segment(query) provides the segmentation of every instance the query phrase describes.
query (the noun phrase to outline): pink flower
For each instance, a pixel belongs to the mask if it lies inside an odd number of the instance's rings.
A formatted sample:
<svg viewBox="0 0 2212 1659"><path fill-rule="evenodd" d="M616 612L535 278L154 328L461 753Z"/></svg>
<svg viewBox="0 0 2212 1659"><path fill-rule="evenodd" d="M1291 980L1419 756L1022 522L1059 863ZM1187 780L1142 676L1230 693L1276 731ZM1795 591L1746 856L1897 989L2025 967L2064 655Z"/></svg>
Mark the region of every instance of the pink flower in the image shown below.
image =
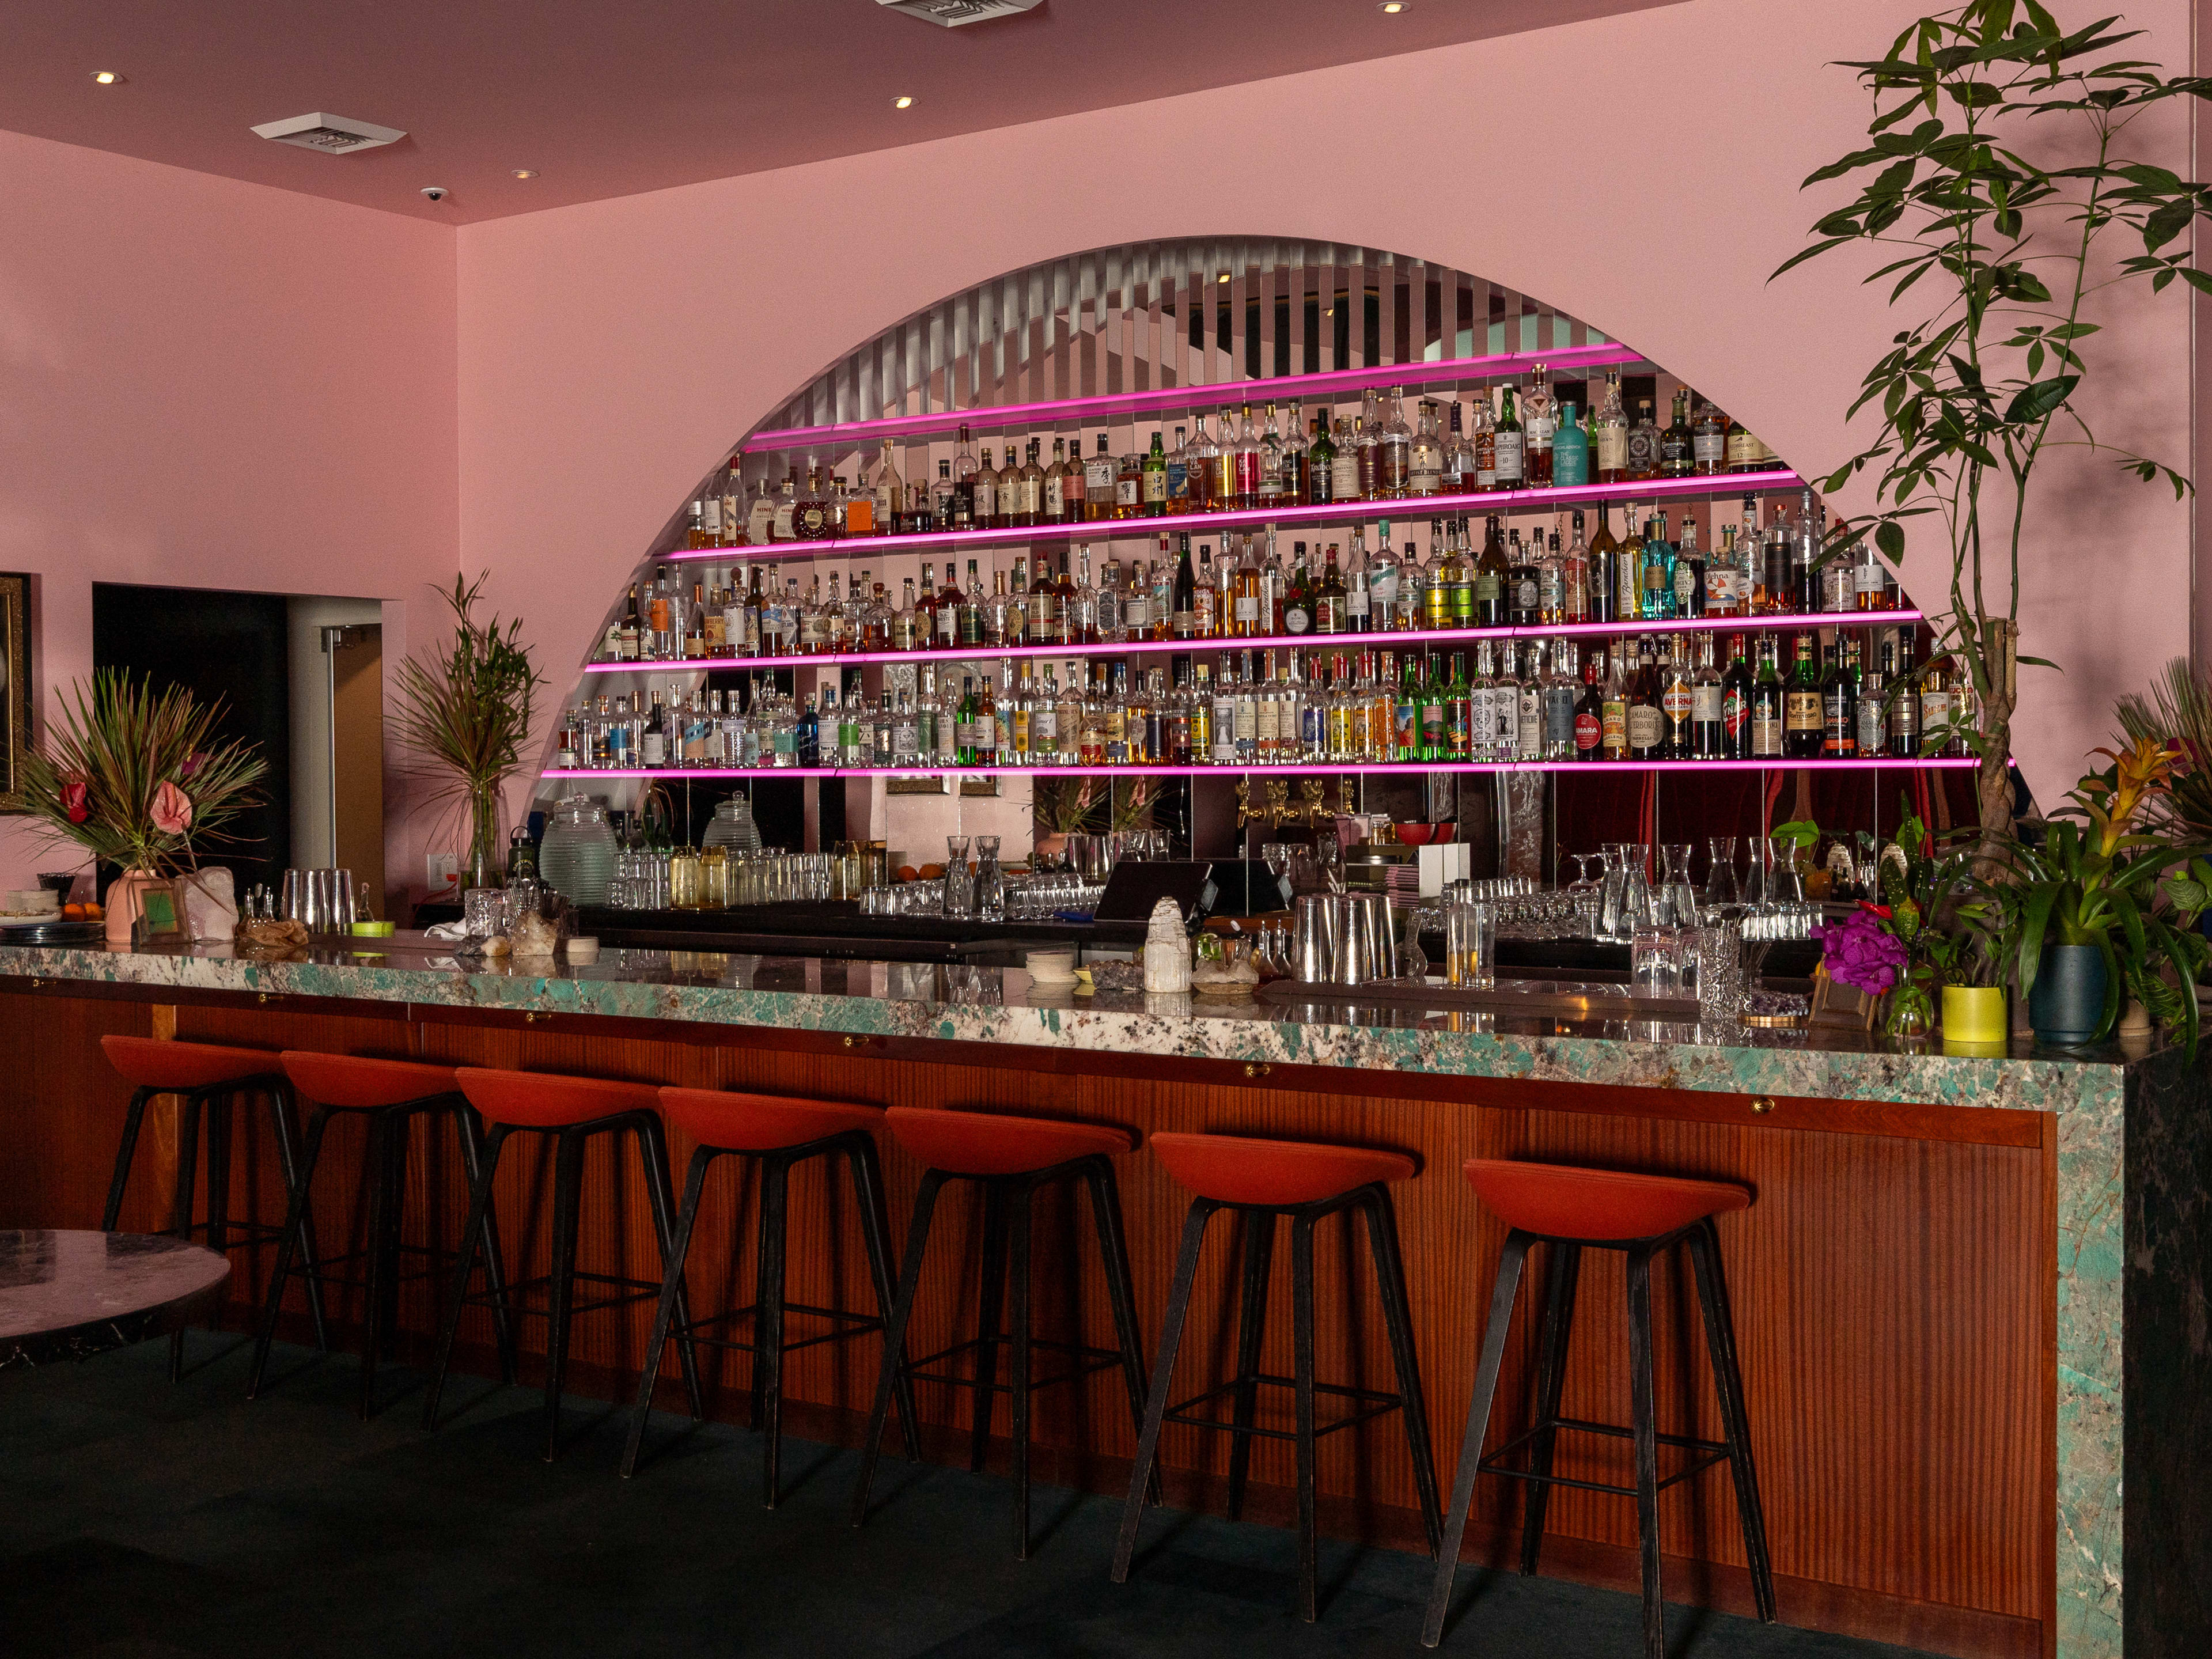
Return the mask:
<svg viewBox="0 0 2212 1659"><path fill-rule="evenodd" d="M209 758L205 751L194 751L185 759L180 767L179 781L188 782L206 763Z"/></svg>
<svg viewBox="0 0 2212 1659"><path fill-rule="evenodd" d="M71 778L62 783L61 798L69 821L73 823L84 823L88 818L88 785L82 778Z"/></svg>
<svg viewBox="0 0 2212 1659"><path fill-rule="evenodd" d="M173 783L166 781L157 787L149 805L150 815L155 828L168 835L182 835L190 829L194 809L189 797Z"/></svg>
<svg viewBox="0 0 2212 1659"><path fill-rule="evenodd" d="M1904 942L1888 932L1874 913L1879 907L1863 905L1844 920L1815 930L1814 935L1824 945L1824 963L1834 981L1875 995L1890 990L1908 970L1908 955Z"/></svg>

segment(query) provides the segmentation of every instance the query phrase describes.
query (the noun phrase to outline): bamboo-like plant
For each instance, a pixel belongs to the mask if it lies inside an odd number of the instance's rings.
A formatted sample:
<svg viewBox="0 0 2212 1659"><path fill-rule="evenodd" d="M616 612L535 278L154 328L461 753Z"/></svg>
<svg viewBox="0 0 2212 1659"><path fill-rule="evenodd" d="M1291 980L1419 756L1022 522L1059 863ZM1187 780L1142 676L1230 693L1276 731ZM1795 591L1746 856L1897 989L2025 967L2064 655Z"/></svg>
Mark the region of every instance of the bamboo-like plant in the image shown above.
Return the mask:
<svg viewBox="0 0 2212 1659"><path fill-rule="evenodd" d="M472 833L464 872L471 885L487 884L496 878L502 850L499 836L501 793L506 780L520 769L532 722L535 693L543 678L519 640L520 618L479 624L473 614L489 572L469 584L458 575L452 590L443 595L457 617L453 641L445 655L427 660L410 657L400 664L396 675L397 733L400 746L415 757L408 772L428 785L430 803L468 809Z"/></svg>
<svg viewBox="0 0 2212 1659"><path fill-rule="evenodd" d="M1877 470L1876 510L1842 526L1830 556L1844 557L1871 534L1881 556L1901 565L1908 519L1936 514L1946 528L1949 554L1948 610L1936 618L1941 648L1970 677L1979 718L1960 733L1978 753L1977 792L1985 867L2010 820L2008 766L2018 665L2053 665L2018 653L2020 551L2039 462L2057 447L2101 452L2146 483L2166 478L2179 496L2190 485L2172 467L2100 441L2076 404L2089 369L2085 303L2100 289L2142 280L2161 290L2176 278L2212 294L2212 278L2171 247L2212 204L2212 191L2130 151L2129 131L2144 113L2173 98L2212 96L2212 83L2198 77L2168 79L2118 50L2139 36L2110 16L2069 31L2037 0L1973 0L1908 26L1881 59L1847 63L1875 99L1869 143L1810 174L1804 186L1856 176L1858 196L1815 223L1816 240L1774 273L1847 246L1895 255L1865 280L1888 283L1892 306L1916 289L1934 302L1866 374L1850 416L1872 404L1882 417L1874 441L1832 470L1822 487L1832 494L1869 467ZM2106 276L2090 268L2100 237L2120 228L2142 245ZM2029 139L2042 155L2070 128L2077 141L2063 158L2047 164L2022 152Z"/></svg>
<svg viewBox="0 0 2212 1659"><path fill-rule="evenodd" d="M157 875L197 866L199 847L240 840L229 828L240 813L261 801L256 787L267 769L251 742L214 738L222 704L201 704L189 690L175 684L156 691L150 676L136 682L125 670L104 669L76 684L39 747L26 756L23 771L27 807L52 840L74 842L100 860Z"/></svg>

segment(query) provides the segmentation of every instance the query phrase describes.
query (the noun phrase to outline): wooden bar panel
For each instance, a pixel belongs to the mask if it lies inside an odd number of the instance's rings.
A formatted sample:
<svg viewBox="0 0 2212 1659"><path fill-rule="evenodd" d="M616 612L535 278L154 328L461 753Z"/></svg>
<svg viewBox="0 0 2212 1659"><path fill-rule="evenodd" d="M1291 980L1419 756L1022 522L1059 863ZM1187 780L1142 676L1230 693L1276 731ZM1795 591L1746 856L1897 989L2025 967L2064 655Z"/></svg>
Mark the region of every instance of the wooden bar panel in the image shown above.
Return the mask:
<svg viewBox="0 0 2212 1659"><path fill-rule="evenodd" d="M1753 1207L1720 1222L1784 1620L1966 1654L2034 1654L2045 1650L2053 1430L2048 1400L2055 1235L2047 1117L1978 1109L1783 1100L1764 1114L1729 1096L1388 1074L1257 1068L949 1044L855 1042L817 1034L349 1007L343 1012L234 1003L179 1006L176 1036L869 1101L1108 1120L1144 1130L1204 1130L1398 1146L1419 1158L1421 1174L1395 1189L1434 1441L1448 1484L1503 1227L1477 1206L1458 1169L1471 1155L1581 1161L1739 1181L1755 1190ZM0 1062L8 1062L9 1158L0 1202L7 1224L95 1224L125 1095L98 1060L98 1031L148 1028L144 1006L45 994L0 997ZM1331 1528L1407 1544L1418 1534L1402 1426L1388 1417L1323 1441L1318 1467ZM1747 1610L1741 1540L1725 1470L1712 1469L1662 1497L1669 1597ZM1392 1376L1364 1243L1332 1220L1318 1234L1319 1365L1324 1379L1387 1389ZM1040 1476L1112 1488L1133 1442L1118 1376L1108 1372L1036 1397ZM816 1164L793 1182L789 1297L821 1305L872 1305L848 1194ZM1625 1305L1620 1256L1587 1251L1565 1399L1571 1415L1626 1421ZM580 1265L653 1279L660 1269L631 1147L599 1145L588 1168ZM1041 1207L1036 1246L1040 1325L1111 1340L1087 1217L1058 1197ZM1720 1430L1686 1263L1672 1262L1656 1287L1661 1428L1717 1438ZM729 1159L708 1188L690 1267L695 1307L714 1310L751 1301L753 1182ZM956 1187L943 1205L909 1352L929 1352L971 1334L979 1227L973 1197ZM1546 1570L1632 1584L1635 1515L1627 1500L1561 1488L1552 1500ZM1120 1166L1143 1329L1155 1334L1188 1197L1141 1152ZM787 1387L808 1432L848 1434L872 1385L877 1348L866 1340L807 1349L787 1362ZM1233 1223L1213 1226L1176 1382L1178 1398L1218 1382L1231 1358ZM511 1273L543 1272L550 1220L550 1163L533 1137L514 1139L497 1190ZM449 1131L422 1125L408 1192L410 1243L450 1244L463 1189ZM652 1310L643 1303L579 1321L574 1361L623 1395L636 1368ZM319 1229L331 1249L362 1227L358 1131L334 1131L317 1184ZM1162 1446L1176 1500L1217 1502L1228 1439L1170 1425ZM1526 1422L1540 1251L1524 1290L1491 1439L1499 1444ZM1469 1555L1502 1560L1517 1548L1518 1488L1489 1479L1480 1485ZM1562 1440L1564 1473L1626 1481L1626 1442ZM1279 1239L1267 1365L1290 1370L1287 1242ZM885 1139L895 1242L921 1171ZM709 1358L719 1414L743 1416L744 1359ZM241 1137L264 1216L278 1194L265 1133ZM1258 1442L1252 1478L1281 1489L1292 1484L1290 1447ZM434 1281L407 1286L402 1318L418 1340L434 1322ZM924 1386L923 1417L949 1429L968 1406L965 1391ZM489 1316L472 1314L464 1339L489 1348ZM263 1279L241 1269L237 1316ZM679 1183L690 1146L672 1146Z"/></svg>

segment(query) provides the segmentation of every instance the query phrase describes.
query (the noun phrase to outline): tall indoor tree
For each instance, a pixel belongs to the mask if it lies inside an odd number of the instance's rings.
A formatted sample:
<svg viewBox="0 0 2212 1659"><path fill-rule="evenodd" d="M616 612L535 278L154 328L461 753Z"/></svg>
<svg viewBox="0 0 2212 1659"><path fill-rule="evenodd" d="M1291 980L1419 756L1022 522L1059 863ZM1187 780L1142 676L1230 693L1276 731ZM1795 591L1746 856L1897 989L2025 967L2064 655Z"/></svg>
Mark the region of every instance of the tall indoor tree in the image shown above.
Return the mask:
<svg viewBox="0 0 2212 1659"><path fill-rule="evenodd" d="M2177 280L2212 294L2212 276L2193 267L2185 234L2212 203L2212 191L2135 153L2136 124L2168 100L2212 95L2212 81L2168 77L2124 50L2141 36L2113 15L2069 30L2038 0L1974 0L1909 26L1880 60L1845 62L1874 95L1869 143L1809 175L1804 188L1844 178L1857 182L1856 198L1816 222L1815 240L1774 273L1844 248L1867 246L1885 260L1865 281L1887 283L1893 307L1912 297L1926 308L1866 374L1849 416L1877 406L1880 429L1823 481L1831 494L1870 468L1877 477L1874 511L1842 525L1829 556L1844 557L1869 534L1886 559L1901 566L1910 520L1931 516L1944 526L1949 556L1948 609L1936 617L1940 649L1969 676L1979 715L1961 733L1979 757L1976 787L1984 848L2011 824L2008 767L2019 665L2056 665L2019 652L2021 539L2040 463L2062 447L2099 451L2147 483L2164 480L2181 496L2191 485L2174 467L2100 441L2079 405L2095 349L2089 301L2102 290L2142 282L2160 291ZM2092 257L2112 233L2141 249L2101 263Z"/></svg>

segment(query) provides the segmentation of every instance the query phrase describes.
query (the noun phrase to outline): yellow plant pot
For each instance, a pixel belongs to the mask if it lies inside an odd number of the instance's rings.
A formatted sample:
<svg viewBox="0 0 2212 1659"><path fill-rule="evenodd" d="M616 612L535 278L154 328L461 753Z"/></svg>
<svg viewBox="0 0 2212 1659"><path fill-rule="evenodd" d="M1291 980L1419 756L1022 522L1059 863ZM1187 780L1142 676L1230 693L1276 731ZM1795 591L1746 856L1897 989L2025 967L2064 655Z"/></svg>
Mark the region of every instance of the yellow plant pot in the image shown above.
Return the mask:
<svg viewBox="0 0 2212 1659"><path fill-rule="evenodd" d="M1944 987L1942 993L1942 1024L1945 1042L2003 1044L2008 1038L2007 994L2002 988Z"/></svg>

